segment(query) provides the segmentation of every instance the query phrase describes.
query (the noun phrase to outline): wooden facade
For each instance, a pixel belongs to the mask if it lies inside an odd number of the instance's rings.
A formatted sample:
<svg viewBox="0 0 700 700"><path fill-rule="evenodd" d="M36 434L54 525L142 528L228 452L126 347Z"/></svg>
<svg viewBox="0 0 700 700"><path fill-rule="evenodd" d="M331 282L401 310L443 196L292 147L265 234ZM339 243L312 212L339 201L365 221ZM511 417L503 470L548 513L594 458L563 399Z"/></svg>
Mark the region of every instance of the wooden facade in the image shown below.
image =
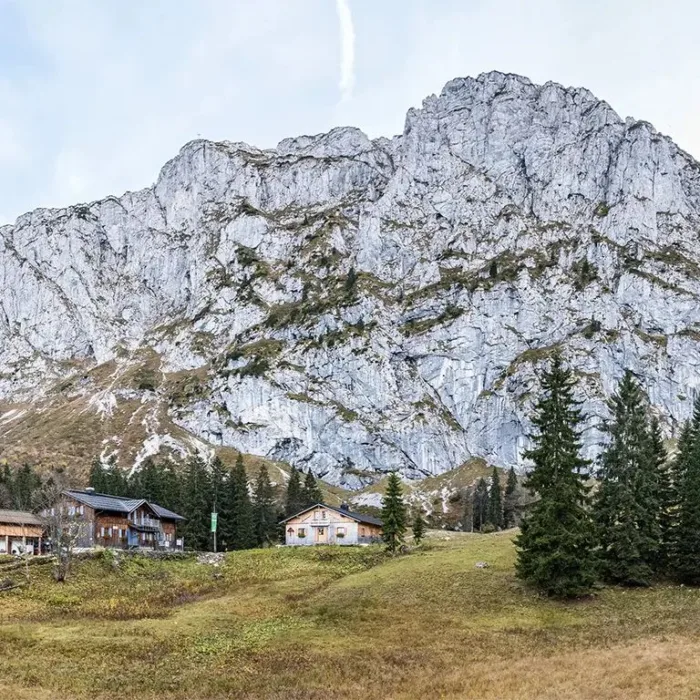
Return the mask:
<svg viewBox="0 0 700 700"><path fill-rule="evenodd" d="M97 493L89 491L66 491L63 495L63 502L57 505L81 523L81 529L77 545L84 548L99 547L111 548L180 550L184 548L184 540L177 535L177 523L183 520L182 516L142 499L130 499Z"/></svg>
<svg viewBox="0 0 700 700"><path fill-rule="evenodd" d="M4 510L0 510L0 554L37 554L41 553L43 533L44 528L41 519L34 514L28 512Z"/></svg>
<svg viewBox="0 0 700 700"><path fill-rule="evenodd" d="M296 546L308 546L329 544L342 545L368 544L380 541L382 533L381 521L376 518L362 514L349 511L345 506L338 509L324 504L316 504L283 521L285 529L285 544Z"/></svg>

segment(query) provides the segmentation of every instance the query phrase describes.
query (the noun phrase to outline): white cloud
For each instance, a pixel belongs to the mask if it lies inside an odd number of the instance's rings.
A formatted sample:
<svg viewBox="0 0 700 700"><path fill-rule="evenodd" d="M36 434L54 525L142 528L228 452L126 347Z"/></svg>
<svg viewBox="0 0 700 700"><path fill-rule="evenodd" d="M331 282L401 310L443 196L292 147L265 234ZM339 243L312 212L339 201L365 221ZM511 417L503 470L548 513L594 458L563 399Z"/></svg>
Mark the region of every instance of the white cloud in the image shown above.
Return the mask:
<svg viewBox="0 0 700 700"><path fill-rule="evenodd" d="M339 87L343 101L348 101L352 96L355 79L354 67L355 61L355 36L352 16L348 0L336 0L336 7L339 23L341 42L341 59Z"/></svg>

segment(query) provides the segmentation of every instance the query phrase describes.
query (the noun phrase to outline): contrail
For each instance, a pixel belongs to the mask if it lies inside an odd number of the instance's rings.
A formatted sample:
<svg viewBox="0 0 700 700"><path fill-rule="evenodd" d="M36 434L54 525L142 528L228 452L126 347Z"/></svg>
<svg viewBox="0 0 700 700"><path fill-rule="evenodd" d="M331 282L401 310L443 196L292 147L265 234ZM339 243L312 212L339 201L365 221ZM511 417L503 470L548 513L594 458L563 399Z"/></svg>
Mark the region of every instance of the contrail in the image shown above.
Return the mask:
<svg viewBox="0 0 700 700"><path fill-rule="evenodd" d="M336 0L336 7L339 21L341 40L341 68L339 86L342 101L345 102L351 98L355 80L354 71L355 49L355 36L352 18L348 0Z"/></svg>

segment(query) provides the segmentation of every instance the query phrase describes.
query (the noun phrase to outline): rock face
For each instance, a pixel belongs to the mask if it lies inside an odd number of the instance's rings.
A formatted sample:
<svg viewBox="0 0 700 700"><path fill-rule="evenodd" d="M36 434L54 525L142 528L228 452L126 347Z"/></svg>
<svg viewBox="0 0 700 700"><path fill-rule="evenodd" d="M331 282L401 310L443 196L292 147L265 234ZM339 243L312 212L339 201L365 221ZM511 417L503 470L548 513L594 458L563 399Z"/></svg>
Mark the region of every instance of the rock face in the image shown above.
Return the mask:
<svg viewBox="0 0 700 700"><path fill-rule="evenodd" d="M147 348L160 358L155 386L140 386L144 400L166 400L169 419L201 440L296 464L338 484L356 488L383 471L397 469L409 478L442 473L477 455L501 466L520 465L537 371L554 348L560 348L580 377L580 395L589 418L585 447L593 455L600 437L595 426L606 413L605 400L626 367L638 373L669 436L689 414L700 379L700 165L647 123L623 119L586 90L534 84L522 77L493 73L454 81L408 114L402 136L372 141L352 127L283 141L273 150L259 150L241 143L197 141L187 144L148 190L62 210L37 210L0 229L1 341L0 394L7 405L40 400L60 380L109 361L128 367ZM191 389L175 400L159 388L161 376L192 378Z"/></svg>

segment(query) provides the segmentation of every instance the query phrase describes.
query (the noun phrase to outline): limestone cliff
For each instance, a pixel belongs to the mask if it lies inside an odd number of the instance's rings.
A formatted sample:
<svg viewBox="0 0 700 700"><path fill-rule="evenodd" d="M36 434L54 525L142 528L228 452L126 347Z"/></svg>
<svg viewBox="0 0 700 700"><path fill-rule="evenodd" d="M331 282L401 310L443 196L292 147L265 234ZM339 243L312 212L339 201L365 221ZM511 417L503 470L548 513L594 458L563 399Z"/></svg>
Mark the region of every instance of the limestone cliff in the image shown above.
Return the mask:
<svg viewBox="0 0 700 700"><path fill-rule="evenodd" d="M164 421L207 445L223 445L312 469L331 483L353 487L372 481L378 472L398 468L407 478L440 474L476 456L502 466L520 465L537 367L558 347L581 377L580 391L589 420L585 445L594 454L606 398L625 367L639 374L668 436L688 414L700 379L700 165L645 121L624 120L587 90L535 84L522 77L493 73L454 81L408 114L402 135L373 141L353 127L284 141L271 151L237 143L191 142L165 166L153 188L62 210L37 210L0 229L0 396L4 403L0 432L6 441L21 413L48 401L77 401L87 417L110 415L126 402L140 402L147 440L163 443ZM119 448L120 435L102 437L104 453ZM133 463L146 454L141 447L121 457ZM110 384L109 376L134 379Z"/></svg>

